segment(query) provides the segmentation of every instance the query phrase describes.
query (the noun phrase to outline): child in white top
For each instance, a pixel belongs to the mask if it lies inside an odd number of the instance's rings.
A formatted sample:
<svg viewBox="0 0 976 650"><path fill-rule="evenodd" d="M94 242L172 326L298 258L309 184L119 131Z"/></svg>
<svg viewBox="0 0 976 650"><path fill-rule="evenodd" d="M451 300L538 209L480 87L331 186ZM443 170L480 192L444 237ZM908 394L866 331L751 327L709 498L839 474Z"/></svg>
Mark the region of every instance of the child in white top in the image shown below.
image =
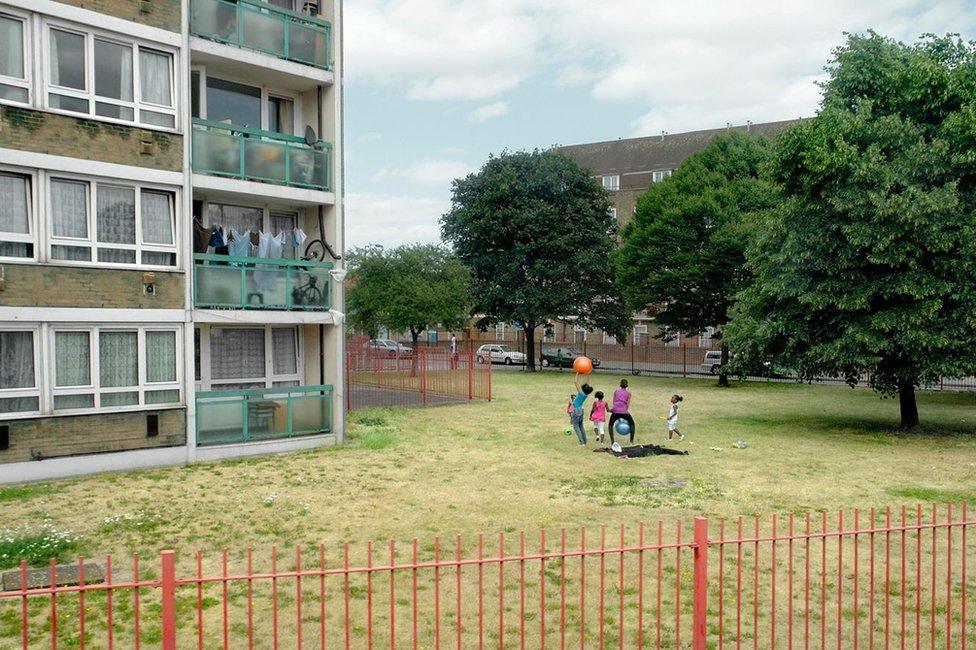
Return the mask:
<svg viewBox="0 0 976 650"><path fill-rule="evenodd" d="M677 434L679 440L684 440L684 437L677 428L678 418L678 403L683 401L683 397L677 394L673 394L670 399L670 404L667 422L667 439L671 440L674 434Z"/></svg>

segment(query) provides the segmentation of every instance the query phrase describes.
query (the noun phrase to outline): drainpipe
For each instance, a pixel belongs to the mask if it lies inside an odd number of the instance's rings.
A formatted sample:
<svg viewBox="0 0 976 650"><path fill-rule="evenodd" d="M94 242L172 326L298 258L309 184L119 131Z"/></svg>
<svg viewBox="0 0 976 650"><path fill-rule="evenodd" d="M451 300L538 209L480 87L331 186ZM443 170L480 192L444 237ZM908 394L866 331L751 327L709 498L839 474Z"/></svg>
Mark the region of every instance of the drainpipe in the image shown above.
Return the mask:
<svg viewBox="0 0 976 650"><path fill-rule="evenodd" d="M325 385L325 361L324 338L324 325L320 323L318 327L319 349L319 367L320 373L319 385ZM322 112L323 108L324 88L320 83L317 87L317 132L320 138L322 137L324 128ZM324 243L326 239L324 227L324 206L320 204L317 207L317 222L320 238Z"/></svg>

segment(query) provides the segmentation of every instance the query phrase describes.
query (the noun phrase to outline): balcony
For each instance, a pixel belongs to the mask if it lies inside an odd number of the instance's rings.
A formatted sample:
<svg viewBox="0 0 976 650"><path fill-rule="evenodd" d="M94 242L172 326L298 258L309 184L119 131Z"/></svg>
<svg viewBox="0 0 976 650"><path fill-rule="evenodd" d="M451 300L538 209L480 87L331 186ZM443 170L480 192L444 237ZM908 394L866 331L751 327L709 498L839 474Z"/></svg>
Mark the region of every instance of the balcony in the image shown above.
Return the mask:
<svg viewBox="0 0 976 650"><path fill-rule="evenodd" d="M250 257L234 257L212 254L194 254L194 307L206 309L235 309L291 311L328 311L331 306L331 263Z"/></svg>
<svg viewBox="0 0 976 650"><path fill-rule="evenodd" d="M196 400L197 446L205 446L277 440L328 433L332 431L333 386L328 385L279 388L197 392Z"/></svg>
<svg viewBox="0 0 976 650"><path fill-rule="evenodd" d="M209 40L256 51L280 58L327 70L332 69L331 46L331 26L328 22L305 14L289 11L258 0L239 0L232 2L225 0L192 0L190 11L190 33Z"/></svg>
<svg viewBox="0 0 976 650"><path fill-rule="evenodd" d="M310 147L303 138L194 118L193 123L191 165L195 173L321 191L331 191L331 145L320 140Z"/></svg>

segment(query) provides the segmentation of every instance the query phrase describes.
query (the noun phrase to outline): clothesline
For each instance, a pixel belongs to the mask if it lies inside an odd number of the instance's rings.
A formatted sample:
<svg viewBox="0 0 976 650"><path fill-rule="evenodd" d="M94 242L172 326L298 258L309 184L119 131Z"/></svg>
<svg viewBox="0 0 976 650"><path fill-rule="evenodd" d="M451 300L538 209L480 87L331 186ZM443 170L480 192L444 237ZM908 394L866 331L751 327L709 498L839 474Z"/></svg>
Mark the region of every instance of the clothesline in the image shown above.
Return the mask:
<svg viewBox="0 0 976 650"><path fill-rule="evenodd" d="M290 230L282 230L276 234L262 231L249 231L240 232L235 229L226 229L222 226L217 225L207 228L194 221L194 253L205 253L212 248L214 254L236 257L255 257L271 259L282 259L285 246L288 245L296 251L300 250L307 236L303 230L297 227Z"/></svg>

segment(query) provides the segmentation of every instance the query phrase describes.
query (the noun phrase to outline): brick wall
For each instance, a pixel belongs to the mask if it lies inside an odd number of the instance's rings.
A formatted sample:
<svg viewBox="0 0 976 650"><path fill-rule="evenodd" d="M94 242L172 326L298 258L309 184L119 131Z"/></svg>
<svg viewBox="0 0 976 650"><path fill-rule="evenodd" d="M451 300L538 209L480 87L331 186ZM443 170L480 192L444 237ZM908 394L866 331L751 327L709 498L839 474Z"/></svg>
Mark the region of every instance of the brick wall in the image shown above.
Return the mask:
<svg viewBox="0 0 976 650"><path fill-rule="evenodd" d="M181 0L58 0L62 3L121 18L135 22L176 32L180 31L181 21Z"/></svg>
<svg viewBox="0 0 976 650"><path fill-rule="evenodd" d="M144 294L143 271L136 270L83 268L46 265L12 264L6 262L4 266L5 287L0 293L0 305L21 307L30 306L61 307L180 309L184 308L184 273L154 271L155 295Z"/></svg>
<svg viewBox="0 0 976 650"><path fill-rule="evenodd" d="M0 147L142 167L175 171L182 171L182 136L121 125L18 107L4 106L0 108Z"/></svg>
<svg viewBox="0 0 976 650"><path fill-rule="evenodd" d="M48 417L26 420L13 420L0 423L10 427L10 444L8 449L0 451L0 464L27 461L34 459L141 449L179 446L185 444L186 438L184 409L57 417ZM159 435L151 438L146 435L147 413L159 413Z"/></svg>

